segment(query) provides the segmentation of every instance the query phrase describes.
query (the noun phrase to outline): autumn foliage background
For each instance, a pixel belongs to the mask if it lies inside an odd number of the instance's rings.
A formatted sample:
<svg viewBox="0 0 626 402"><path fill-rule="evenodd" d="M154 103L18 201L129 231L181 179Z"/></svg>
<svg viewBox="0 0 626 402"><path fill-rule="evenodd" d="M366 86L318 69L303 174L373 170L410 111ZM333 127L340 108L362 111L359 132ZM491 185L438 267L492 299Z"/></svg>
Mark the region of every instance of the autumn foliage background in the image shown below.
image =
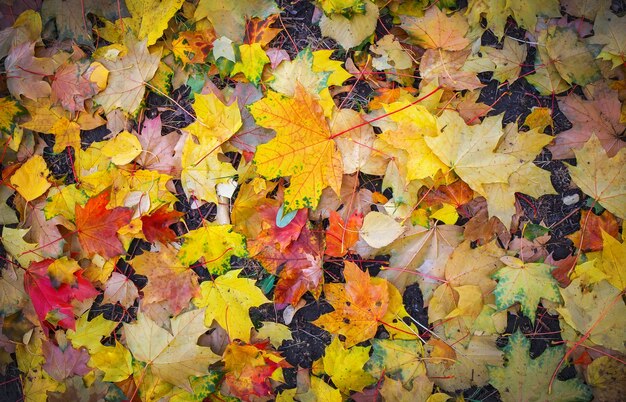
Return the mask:
<svg viewBox="0 0 626 402"><path fill-rule="evenodd" d="M625 337L626 246L623 240L626 211L625 88L626 5L620 1L550 0L462 1L274 0L0 0L0 130L2 148L0 302L0 399L36 401L201 401L206 400L353 401L617 401L626 384Z"/></svg>

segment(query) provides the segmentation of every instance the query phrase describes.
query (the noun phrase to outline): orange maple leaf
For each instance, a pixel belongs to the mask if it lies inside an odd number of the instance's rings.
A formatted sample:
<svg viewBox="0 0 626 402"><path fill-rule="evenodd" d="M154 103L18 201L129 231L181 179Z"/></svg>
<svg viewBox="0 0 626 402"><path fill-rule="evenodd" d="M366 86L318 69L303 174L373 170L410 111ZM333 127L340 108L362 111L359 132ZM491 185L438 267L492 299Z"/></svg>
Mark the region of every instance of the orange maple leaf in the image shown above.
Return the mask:
<svg viewBox="0 0 626 402"><path fill-rule="evenodd" d="M373 282L368 272L364 272L352 262L346 261L343 273L346 280L345 284L332 283L324 285L324 293L328 301L336 310L319 318L313 323L334 334L342 335L345 339L346 347L350 347L358 343L372 338L376 333L377 328L388 309L389 303L388 283L385 281Z"/></svg>
<svg viewBox="0 0 626 402"><path fill-rule="evenodd" d="M97 253L107 258L123 254L125 251L122 244L116 234L118 229L130 222L132 215L132 210L124 207L118 207L111 209L107 209L106 206L109 201L110 195L110 190L106 190L91 198L84 207L77 204L75 210L75 221L77 229L78 239L85 252L90 255Z"/></svg>

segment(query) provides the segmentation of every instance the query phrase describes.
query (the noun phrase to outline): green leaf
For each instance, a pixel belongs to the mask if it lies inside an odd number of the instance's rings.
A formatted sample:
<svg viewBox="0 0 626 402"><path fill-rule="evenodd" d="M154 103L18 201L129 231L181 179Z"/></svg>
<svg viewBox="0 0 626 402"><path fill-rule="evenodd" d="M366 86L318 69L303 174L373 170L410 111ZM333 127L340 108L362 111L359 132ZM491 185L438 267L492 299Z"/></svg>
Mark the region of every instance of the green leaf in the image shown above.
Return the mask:
<svg viewBox="0 0 626 402"><path fill-rule="evenodd" d="M526 224L523 230L523 237L528 240L532 241L538 237L542 236L549 233L550 229L541 225L537 224Z"/></svg>
<svg viewBox="0 0 626 402"><path fill-rule="evenodd" d="M398 340L372 339L373 352L369 360L364 367L366 371L376 378L386 375L391 378L402 381L403 385L407 387L412 383L413 379L426 374L426 368L422 359L424 352L422 344L414 340Z"/></svg>
<svg viewBox="0 0 626 402"><path fill-rule="evenodd" d="M537 306L542 298L560 303L561 299L557 282L551 274L553 268L549 265L541 263L525 263L517 258L504 256L500 259L508 266L502 268L492 276L498 283L494 292L496 297L496 304L499 309L505 309L518 302L521 304L522 312L534 322L536 313Z"/></svg>
<svg viewBox="0 0 626 402"><path fill-rule="evenodd" d="M537 359L531 359L529 354L530 342L521 332L517 332L509 338L509 344L504 348L505 356L507 362L503 367L489 366L490 382L500 393L501 398L505 402L513 401L538 402L548 401L555 402L581 402L591 400L592 396L591 390L578 378L562 381L555 378L550 392L549 384L554 372L565 353L565 346L548 347Z"/></svg>

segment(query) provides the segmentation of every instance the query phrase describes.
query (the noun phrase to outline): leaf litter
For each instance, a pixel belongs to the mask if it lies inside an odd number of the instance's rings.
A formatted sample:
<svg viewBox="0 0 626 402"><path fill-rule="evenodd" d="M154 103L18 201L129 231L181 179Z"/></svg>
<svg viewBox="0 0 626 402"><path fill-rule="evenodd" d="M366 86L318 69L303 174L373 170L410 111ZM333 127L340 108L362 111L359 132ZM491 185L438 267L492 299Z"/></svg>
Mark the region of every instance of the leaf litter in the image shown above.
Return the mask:
<svg viewBox="0 0 626 402"><path fill-rule="evenodd" d="M0 77L0 132L2 139L0 322L0 380L3 400L242 400L246 401L371 400L615 400L617 388L626 381L624 366L624 226L626 198L624 76L625 11L619 2L554 0L540 2L315 0L180 1L42 2L37 0L0 3L0 57L5 67Z"/></svg>

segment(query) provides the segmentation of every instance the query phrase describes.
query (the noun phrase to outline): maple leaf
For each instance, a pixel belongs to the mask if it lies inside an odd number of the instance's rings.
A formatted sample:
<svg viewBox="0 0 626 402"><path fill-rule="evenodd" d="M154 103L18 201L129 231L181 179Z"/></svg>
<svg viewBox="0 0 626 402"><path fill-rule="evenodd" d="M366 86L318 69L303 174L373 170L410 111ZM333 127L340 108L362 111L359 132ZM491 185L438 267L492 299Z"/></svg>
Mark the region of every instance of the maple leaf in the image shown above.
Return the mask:
<svg viewBox="0 0 626 402"><path fill-rule="evenodd" d="M373 353L363 368L376 378L380 378L384 376L402 381L405 386L409 386L416 377L424 376L426 373L426 368L422 358L425 354L423 346L418 342L411 340L402 340L372 339Z"/></svg>
<svg viewBox="0 0 626 402"><path fill-rule="evenodd" d="M177 256L183 265L189 266L204 257L204 263L209 271L214 274L221 274L230 269L230 256L243 257L247 255L245 244L245 238L241 235L233 231L232 225L211 225L198 228L189 232L183 236L184 242L179 251Z"/></svg>
<svg viewBox="0 0 626 402"><path fill-rule="evenodd" d="M620 137L621 133L626 129L626 125L620 122L620 111L621 105L616 92L605 89L595 94L593 100L584 100L577 95L573 94L559 101L559 107L572 123L572 128L561 133L555 137L554 144L548 147L555 159L570 158L574 156L574 151L583 147L594 134L600 141L609 157L615 156L626 144Z"/></svg>
<svg viewBox="0 0 626 402"><path fill-rule="evenodd" d="M208 374L208 365L220 359L208 348L197 345L198 337L208 330L203 323L204 309L188 311L175 317L170 320L171 332L161 327L142 313L138 313L137 321L131 324L124 323L124 332L128 349L132 352L135 359L146 363L148 369L155 376L167 382L192 392L189 377Z"/></svg>
<svg viewBox="0 0 626 402"><path fill-rule="evenodd" d="M123 23L125 27L129 27L135 34L137 38L141 40L146 39L148 46L152 45L162 36L164 31L167 29L169 20L173 17L182 5L185 0L151 0L147 1L143 0L127 0L126 5L132 17L123 19Z"/></svg>
<svg viewBox="0 0 626 402"><path fill-rule="evenodd" d="M432 292L440 283L437 279L443 277L443 268L447 259L461 241L461 229L452 225L439 225L433 226L429 229L418 225L410 227L396 240L385 249L391 254L390 266L398 269L383 269L378 276L388 280L400 290L404 290L410 284L418 282L426 300L430 299ZM414 270L423 275L412 274Z"/></svg>
<svg viewBox="0 0 626 402"><path fill-rule="evenodd" d="M556 281L551 274L553 267L542 263L525 263L518 259L513 257L502 257L501 260L509 266L500 269L493 276L498 282L494 292L496 297L496 304L499 309L504 309L509 307L517 302L521 303L521 308L524 315L530 318L531 322L535 322L535 316L538 304L542 298L548 300L558 303L561 301L558 285Z"/></svg>
<svg viewBox="0 0 626 402"><path fill-rule="evenodd" d="M204 30L200 31L188 31L180 32L177 38L172 41L172 51L176 58L184 64L182 65L203 63L208 56L213 46L212 44L215 39L215 32L212 30Z"/></svg>
<svg viewBox="0 0 626 402"><path fill-rule="evenodd" d="M71 376L76 375L83 376L88 374L92 370L86 365L89 359L89 355L85 349L78 350L68 345L63 349L49 341L47 341L42 344L43 355L46 360L42 367L53 379L60 382Z"/></svg>
<svg viewBox="0 0 626 402"><path fill-rule="evenodd" d="M181 157L181 163L182 167L181 178L183 188L187 194L205 201L219 203L216 187L221 183L228 183L236 174L236 170L219 151L221 151L218 139L214 137L205 142L195 143L193 136L188 136L184 139Z"/></svg>
<svg viewBox="0 0 626 402"><path fill-rule="evenodd" d="M388 162L387 158L383 157L380 153L375 151L375 142L377 138L371 125L363 125L363 118L358 112L348 109L341 109L332 116L330 121L331 131L343 133L335 140L342 157L344 174L352 174L358 172L375 175L383 175Z"/></svg>
<svg viewBox="0 0 626 402"><path fill-rule="evenodd" d="M495 346L496 335L485 335L481 336L473 335L466 346L461 342L455 344L455 349L458 350L454 363L450 366L442 363L441 358L425 359L429 378L433 377L435 384L443 389L452 392L457 389L461 389L474 386L482 386L488 384L490 378L488 366L502 366L502 351ZM443 341L449 344L453 341L439 331L440 337Z"/></svg>
<svg viewBox="0 0 626 402"><path fill-rule="evenodd" d="M146 118L143 122L142 130L136 134L142 149L142 153L134 160L146 169L155 171L173 176L180 176L181 165L179 144L182 137L176 131L162 136L162 128L161 117L158 116L153 119Z"/></svg>
<svg viewBox="0 0 626 402"><path fill-rule="evenodd" d="M115 304L119 302L120 305L126 308L132 306L139 295L136 285L126 276L117 272L113 272L105 285L102 303L104 304L109 303Z"/></svg>
<svg viewBox="0 0 626 402"><path fill-rule="evenodd" d="M49 96L51 92L51 88L49 83L43 80L44 77L52 75L54 71L54 64L52 60L48 58L39 58L35 57L35 43L25 42L13 48L5 61L5 65L7 77L7 86L12 96L18 98L22 95L31 99L35 100Z"/></svg>
<svg viewBox="0 0 626 402"><path fill-rule="evenodd" d="M379 10L377 6L370 1L365 1L365 9L364 13L352 15L349 19L341 14L322 15L319 25L323 36L328 36L334 39L339 45L348 50L359 45L374 32L379 15Z"/></svg>
<svg viewBox="0 0 626 402"><path fill-rule="evenodd" d="M242 125L241 117L239 112L239 108L236 102L226 106L213 92L207 95L197 94L193 106L197 119L184 130L196 136L201 144L209 144L213 146L218 146L229 139Z"/></svg>
<svg viewBox="0 0 626 402"><path fill-rule="evenodd" d="M278 14L274 14L265 19L253 18L246 22L246 29L243 44L250 44L257 43L264 47L265 47L284 29L280 28L270 27L275 23L278 18Z"/></svg>
<svg viewBox="0 0 626 402"><path fill-rule="evenodd" d="M580 224L581 230L566 236L573 242L575 247L585 252L602 250L605 234L613 237L617 237L619 232L619 226L614 215L607 211L598 216L590 210L583 210L581 213Z"/></svg>
<svg viewBox="0 0 626 402"><path fill-rule="evenodd" d="M601 269L607 276L608 282L618 289L626 289L626 268L622 262L623 262L626 257L626 243L622 241L621 244L616 238L618 233L614 236L601 229L601 235L603 244L602 253L602 264Z"/></svg>
<svg viewBox="0 0 626 402"><path fill-rule="evenodd" d="M386 35L377 41L376 45L371 47L371 51L380 56L372 60L372 66L379 70L390 69L394 68L399 69L407 69L411 67L413 62L410 56L403 48L399 41L392 35Z"/></svg>
<svg viewBox="0 0 626 402"><path fill-rule="evenodd" d="M0 98L0 132L10 135L12 135L15 127L16 127L15 118L26 113L26 110L15 100L8 97Z"/></svg>
<svg viewBox="0 0 626 402"><path fill-rule="evenodd" d="M259 43L254 43L252 44L243 44L239 46L239 49L241 61L238 61L233 67L231 74L232 77L240 71L251 83L258 84L261 78L264 65L270 63L270 60L265 52Z"/></svg>
<svg viewBox="0 0 626 402"><path fill-rule="evenodd" d="M397 149L394 154L401 153L406 155L406 164L399 168L406 171L406 177L408 181L433 177L440 171L447 172L447 167L430 149L426 144L425 138L437 136L437 122L434 116L422 105L410 105L408 101L396 102L389 105L383 105L386 113L393 113L390 117L396 124L396 129L386 130L379 136L377 141L383 141Z"/></svg>
<svg viewBox="0 0 626 402"><path fill-rule="evenodd" d="M250 331L253 327L249 314L249 309L270 302L254 284L254 280L238 277L242 270L232 270L218 277L212 281L206 281L201 284L201 295L193 300L194 304L199 307L206 307L204 322L208 326L212 325L214 319L227 332L232 340L239 339L245 342L250 342Z"/></svg>
<svg viewBox="0 0 626 402"><path fill-rule="evenodd" d="M50 173L43 157L39 155L34 155L16 170L10 180L11 184L20 195L27 201L32 201L45 193L52 184L47 179Z"/></svg>
<svg viewBox="0 0 626 402"><path fill-rule="evenodd" d="M549 172L536 166L533 161L545 145L549 143L553 137L538 133L534 130L526 132L518 132L514 123L505 126L505 135L501 143L496 150L498 153L510 155L517 158L517 168L510 176L507 183L492 183L484 185L488 207L489 214L498 217L505 226L509 225L511 218L516 212L515 205L516 199L515 193L524 193L537 198L545 194L556 194L551 182Z"/></svg>
<svg viewBox="0 0 626 402"><path fill-rule="evenodd" d="M391 216L377 211L372 211L365 216L360 232L360 235L366 243L375 248L380 248L388 245L400 236L404 231L406 229Z"/></svg>
<svg viewBox="0 0 626 402"><path fill-rule="evenodd" d="M456 90L474 90L483 86L474 72L464 70L465 65L471 52L470 50L454 51L449 51L437 49L428 49L421 58L420 63L420 74L423 79L427 81L431 81L438 80L441 86Z"/></svg>
<svg viewBox="0 0 626 402"><path fill-rule="evenodd" d="M180 263L176 256L176 251L171 245L164 245L158 252L146 252L133 258L130 263L137 273L148 277L148 283L143 289L144 296L141 300L141 305L146 311L161 306L170 313L176 315L189 305L191 298L197 295L199 291L197 275L189 268Z"/></svg>
<svg viewBox="0 0 626 402"><path fill-rule="evenodd" d="M525 44L521 44L508 37L505 37L502 49L482 46L481 50L494 65L493 72L494 70L493 78L501 82L507 82L511 83L517 79L521 71L521 65L525 62L527 53L527 48Z"/></svg>
<svg viewBox="0 0 626 402"><path fill-rule="evenodd" d="M565 347L561 345L547 348L538 358L530 359L530 342L521 332L517 331L509 339L508 344L504 349L507 362L504 367L489 367L490 383L498 389L504 401L517 401L521 400L534 401L589 401L592 397L591 391L583 382L576 378L565 381L555 380L550 388L549 383L553 373L565 352Z"/></svg>
<svg viewBox="0 0 626 402"><path fill-rule="evenodd" d="M109 336L113 330L117 327L118 323L114 321L107 320L101 315L96 316L89 322L87 312L77 319L75 328L67 330L67 337L75 348L86 347L91 353L103 345L101 343L102 338Z"/></svg>
<svg viewBox="0 0 626 402"><path fill-rule="evenodd" d="M279 277L274 290L274 302L279 303L290 303L295 306L305 292L311 291L315 296L319 296L320 286L323 281L321 241L306 225L308 210L304 209L297 212L291 222L283 228L276 227L276 214L280 207L267 204L259 208L259 215L265 218L258 223L262 229L257 238L249 241L249 248L251 255L260 262L267 271Z"/></svg>
<svg viewBox="0 0 626 402"><path fill-rule="evenodd" d="M401 16L401 26L409 35L416 44L427 49L439 49L453 51L463 50L469 45L470 41L465 36L469 28L466 18L461 13L454 13L448 16L437 7L430 7L425 13L423 17Z"/></svg>
<svg viewBox="0 0 626 402"><path fill-rule="evenodd" d="M93 98L97 102L102 105L106 113L108 113L116 108L119 108L131 114L136 114L145 92L145 85L154 75L158 67L161 54L160 50L152 53L147 49L147 38L142 41L130 41L127 54L114 61L111 61L104 58L100 60L101 64L110 71L107 87Z"/></svg>
<svg viewBox="0 0 626 402"><path fill-rule="evenodd" d="M230 144L243 151L255 152L257 145L268 142L274 135L273 131L257 125L247 106L257 101L263 97L262 92L252 84L241 83L237 83L234 91L228 102L237 103L240 111L242 124L240 129L229 140Z"/></svg>
<svg viewBox="0 0 626 402"><path fill-rule="evenodd" d="M581 278L576 278L564 289L559 289L564 301L564 306L556 308L564 322L581 334L586 334L591 342L623 353L626 352L626 347L623 340L623 335L626 330L626 324L622 318L626 312L626 306L622 300L620 291L604 279L592 285L588 286L583 283Z"/></svg>
<svg viewBox="0 0 626 402"><path fill-rule="evenodd" d="M363 223L363 215L357 212L351 215L346 224L336 211L330 211L329 226L326 232L326 245L325 254L334 257L342 257L346 255L349 249L353 247L358 240L359 235L359 231Z"/></svg>
<svg viewBox="0 0 626 402"><path fill-rule="evenodd" d="M619 17L613 14L609 7L606 7L598 14L594 21L594 35L588 39L590 44L597 44L604 45L601 52L597 57L607 60L611 60L614 68L624 63L626 56L626 52L623 41L618 39L626 36L626 21L623 16Z"/></svg>
<svg viewBox="0 0 626 402"><path fill-rule="evenodd" d="M290 211L305 207L316 208L323 189L329 186L339 195L342 175L342 161L319 103L298 84L293 98L289 98L272 91L268 91L267 97L251 105L250 110L256 121L261 126L276 130L277 136L266 144L259 145L254 159L258 173L269 179L285 176L291 176L290 185L285 191L285 209Z"/></svg>
<svg viewBox="0 0 626 402"><path fill-rule="evenodd" d="M75 212L75 220L77 229L78 239L85 252L90 255L97 253L106 257L113 257L124 253L125 251L121 242L117 237L116 232L123 226L129 223L133 212L128 208L118 207L111 209L106 208L110 198L110 190L106 190L91 198L84 207L76 203Z"/></svg>
<svg viewBox="0 0 626 402"><path fill-rule="evenodd" d="M593 54L579 38L578 34L575 30L567 28L550 27L545 42L545 51L556 69L563 79L570 84L578 84L583 86L592 83L600 78L600 71L595 63Z"/></svg>
<svg viewBox="0 0 626 402"><path fill-rule="evenodd" d="M21 125L24 128L44 133L50 133L55 135L55 143L53 148L53 152L58 153L64 151L67 146L70 146L77 150L80 146L80 133L81 125L76 121L70 120L69 115L62 107L53 105L49 98L40 99L36 102L24 102L23 104L31 116L31 120ZM104 124L102 123L96 125Z"/></svg>
<svg viewBox="0 0 626 402"><path fill-rule="evenodd" d="M231 343L226 347L223 358L225 363L226 374L224 378L224 384L229 394L240 398L244 401L250 401L255 400L253 396L262 397L272 396L272 388L270 379L279 376L283 367L290 367L283 357L269 348L267 343L261 343L249 345L242 345L235 343Z"/></svg>
<svg viewBox="0 0 626 402"><path fill-rule="evenodd" d="M182 216L185 214L176 210L168 211L168 205L163 205L149 215L145 215L141 217L143 233L148 241L152 243L156 241L163 243L171 242L176 239L176 233L168 227L179 221Z"/></svg>
<svg viewBox="0 0 626 402"><path fill-rule="evenodd" d="M293 218L287 225L279 227L277 224L277 215L281 208L270 204L266 204L258 207L258 214L263 220L261 226L261 231L256 237L255 241L251 244L250 248L251 254L256 254L264 247L275 247L280 251L285 251L290 244L297 240L307 223L308 211L305 209L298 210L295 214Z"/></svg>
<svg viewBox="0 0 626 402"><path fill-rule="evenodd" d="M597 136L593 135L580 150L575 150L577 166L568 165L568 169L574 182L582 191L615 215L626 220L626 149L622 148L612 157L608 157Z"/></svg>
<svg viewBox="0 0 626 402"><path fill-rule="evenodd" d="M44 201L31 203L31 207L26 209L24 214L25 218L24 225L31 228L27 236L28 240L33 241L39 244L38 253L44 257L55 258L61 256L66 242L60 232L58 227L62 222L60 217L56 217L52 219L46 220L43 210ZM73 225L67 224L71 227Z"/></svg>
<svg viewBox="0 0 626 402"><path fill-rule="evenodd" d="M616 400L620 398L620 393L615 386L616 383L623 383L626 379L626 373L622 364L607 356L601 356L595 359L586 367L586 380L588 385L592 387L594 396L607 400Z"/></svg>
<svg viewBox="0 0 626 402"><path fill-rule="evenodd" d="M345 284L330 283L323 286L324 293L327 300L335 308L333 312L323 315L312 323L334 334L342 335L345 339L345 345L349 347L373 337L381 320L386 314L389 304L389 294L387 289L388 285L386 281L375 283L371 281L369 273L361 271L354 263L346 260L344 270Z"/></svg>
<svg viewBox="0 0 626 402"><path fill-rule="evenodd" d="M82 270L78 270L74 274L76 281L75 288L65 283L61 284L58 288L54 287L48 273L48 267L55 261L51 259L47 259L42 261L32 263L29 267L24 277L24 287L31 299L36 312L41 322L47 321L58 325L65 328L75 328L75 321L73 307L71 303L74 299L81 301L94 297L99 293L88 280L82 277Z"/></svg>
<svg viewBox="0 0 626 402"><path fill-rule="evenodd" d="M201 0L195 10L193 18L197 21L206 18L211 22L218 36L224 36L229 38L233 41L240 42L244 39L246 20L255 17L266 19L271 15L281 13L274 0L244 0L233 2L223 2L219 0Z"/></svg>
<svg viewBox="0 0 626 402"><path fill-rule="evenodd" d="M325 350L325 354L322 360L324 366L324 370L331 378L336 386L345 394L349 394L351 390L356 391L362 391L364 387L373 383L377 380L362 368L368 360L370 347L353 346L349 348L345 348L336 336L333 341Z"/></svg>
<svg viewBox="0 0 626 402"><path fill-rule="evenodd" d="M434 153L476 192L485 195L483 184L488 183L508 183L509 176L517 169L518 159L511 155L494 152L503 133L502 126L502 115L487 118L479 125L467 126L463 120L456 112L444 111L437 121L442 131L437 137L425 137L425 141Z"/></svg>
<svg viewBox="0 0 626 402"><path fill-rule="evenodd" d="M51 90L51 100L55 102L59 101L64 108L72 113L85 110L84 102L99 92L105 86L109 72L100 63L96 62L91 64L87 61L83 61L75 62L67 61L57 69L52 79ZM101 86L94 80L100 80Z"/></svg>
<svg viewBox="0 0 626 402"><path fill-rule="evenodd" d="M79 44L93 47L92 34L92 21L88 18L84 18L88 13L109 18L119 18L120 11L124 13L126 12L124 5L119 10L117 4L117 0L49 0L42 2L41 11L41 19L44 24L54 18L56 28L58 32L58 39L62 41L68 39L75 41Z"/></svg>
<svg viewBox="0 0 626 402"><path fill-rule="evenodd" d="M329 86L328 81L333 72L322 69L314 68L315 57L311 49L307 47L299 52L293 60L280 63L273 71L273 79L269 84L272 89L283 94L291 97L295 96L295 92L298 85L301 85L305 90L311 94L320 94Z"/></svg>

